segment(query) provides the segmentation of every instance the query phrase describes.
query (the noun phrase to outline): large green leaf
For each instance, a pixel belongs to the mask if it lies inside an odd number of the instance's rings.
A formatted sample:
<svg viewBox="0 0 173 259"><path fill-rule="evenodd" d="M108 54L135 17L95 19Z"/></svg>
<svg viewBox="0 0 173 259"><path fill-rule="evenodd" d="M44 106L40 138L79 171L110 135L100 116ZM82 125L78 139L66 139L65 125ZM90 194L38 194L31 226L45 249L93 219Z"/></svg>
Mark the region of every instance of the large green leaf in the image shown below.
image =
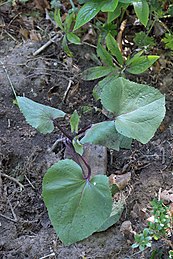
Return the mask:
<svg viewBox="0 0 173 259"><path fill-rule="evenodd" d="M148 69L150 67L158 60L159 56L150 55L148 56L141 56L136 59L135 60L130 62L130 61L129 59L130 65L127 66L126 71L127 71L132 74L138 74L142 73Z"/></svg>
<svg viewBox="0 0 173 259"><path fill-rule="evenodd" d="M149 6L146 0L133 0L133 4L135 11L136 14L142 24L146 27L147 23L148 23L149 13Z"/></svg>
<svg viewBox="0 0 173 259"><path fill-rule="evenodd" d="M118 46L117 42L114 38L109 32L106 37L106 44L108 49L111 53L113 55L117 58L117 62L118 61L120 65L123 65L124 62L122 54Z"/></svg>
<svg viewBox="0 0 173 259"><path fill-rule="evenodd" d="M110 1L106 1L106 3L102 6L101 11L104 12L113 12L116 8L118 4L118 0L108 0Z"/></svg>
<svg viewBox="0 0 173 259"><path fill-rule="evenodd" d="M66 244L72 244L87 237L98 230L111 213L112 207L112 199L107 176L102 175L98 175L89 180L83 178L82 171L79 165L72 160L66 159L54 164L46 173L43 180L43 198L46 205L51 222L59 238Z"/></svg>
<svg viewBox="0 0 173 259"><path fill-rule="evenodd" d="M98 144L99 145L105 146L108 148L113 149L119 151L122 143L123 148L129 148L129 144L131 144L131 139L129 139L125 137L118 133L115 127L114 121L106 121L101 123L93 124L92 126L86 133L84 137L82 138L80 142L83 144L86 143ZM125 143L125 139L126 139L127 142ZM125 144L128 146L126 147L125 146Z"/></svg>
<svg viewBox="0 0 173 259"><path fill-rule="evenodd" d="M17 100L18 105L26 120L31 126L35 128L40 132L45 134L48 133L52 132L54 128L53 121L54 119L65 116L65 113L62 111L58 109L53 108L45 105L40 104L29 99L25 97L19 97L18 95Z"/></svg>
<svg viewBox="0 0 173 259"><path fill-rule="evenodd" d="M92 80L100 78L105 76L109 74L114 71L116 71L116 68L114 67L98 66L94 67L92 67L85 70L82 74L82 78L85 80Z"/></svg>
<svg viewBox="0 0 173 259"><path fill-rule="evenodd" d="M124 202L121 200L117 202L115 200L113 203L111 215L109 217L104 223L98 230L97 232L105 231L107 229L117 222L118 222L121 216L124 209Z"/></svg>
<svg viewBox="0 0 173 259"><path fill-rule="evenodd" d="M83 5L81 9L80 9L76 19L76 24L75 22L74 30L78 29L79 28L88 22L97 15L98 12L100 11L103 4L103 1L93 0L94 1L89 1Z"/></svg>
<svg viewBox="0 0 173 259"><path fill-rule="evenodd" d="M147 85L139 84L130 81L123 78L120 78L113 80L104 87L101 94L101 101L103 105L106 109L114 114L115 118L115 126L118 132L126 137L136 139L144 144L148 142L153 136L163 119L165 115L165 98L158 90Z"/></svg>
<svg viewBox="0 0 173 259"><path fill-rule="evenodd" d="M99 83L94 87L93 91L93 95L96 100L96 101L100 99L100 97L102 90L107 84L107 83L111 83L109 82L114 81L114 79L118 77L118 75L108 75L108 76L103 79L104 80L99 81Z"/></svg>

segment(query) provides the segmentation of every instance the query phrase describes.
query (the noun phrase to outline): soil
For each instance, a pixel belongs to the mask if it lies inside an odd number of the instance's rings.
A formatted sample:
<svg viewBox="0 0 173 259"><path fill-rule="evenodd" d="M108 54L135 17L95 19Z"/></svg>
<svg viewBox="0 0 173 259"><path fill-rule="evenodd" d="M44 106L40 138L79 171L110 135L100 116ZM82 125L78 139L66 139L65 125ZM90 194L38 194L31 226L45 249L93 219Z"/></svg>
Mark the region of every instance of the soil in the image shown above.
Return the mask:
<svg viewBox="0 0 173 259"><path fill-rule="evenodd" d="M138 253L132 249L131 245L134 241L132 237L121 232L120 228L124 221L130 221L134 231L141 232L146 225L146 216L142 209L150 209L150 201L157 196L160 190L168 190L172 187L173 181L172 167L173 163L173 131L172 127L173 111L172 103L173 99L173 57L166 53L162 59L166 59L166 65L158 71L151 70L137 77L130 77L135 81L149 84L159 89L166 95L167 103L167 113L164 121L154 137L148 144L144 145L134 142L131 150L114 151L112 164L108 150L108 175L119 172L131 172L132 176L129 184L123 191L126 198L126 206L120 221L106 231L94 234L85 240L69 246L64 246L56 235L49 220L48 215L41 196L42 188L42 179L48 167L63 157L64 147L59 145L55 153L50 150L52 146L61 135L57 128L51 135L42 135L28 125L15 103L11 83L15 88L17 95L24 95L38 102L60 108L69 114L76 108L82 117L81 127L89 125L91 121L95 123L102 120L103 115L94 108L100 104L95 102L92 96L92 89L96 82L85 82L79 79L79 72L95 63L91 58L92 48L86 45L77 47L71 46L72 51L76 54L72 60L63 54L59 41L52 44L38 55L34 57L33 53L49 39L34 41L30 39L22 41L20 37L16 39L2 28L0 55L0 183L0 258L6 259L43 258L73 258L115 258L119 259L136 258L150 258L153 251L157 253L154 258L168 258L169 244L164 240L153 242L152 249ZM72 84L66 97L65 93L71 79ZM68 119L61 123L68 128ZM24 188L15 181L15 179L22 184ZM158 255L158 251L162 252L162 257Z"/></svg>

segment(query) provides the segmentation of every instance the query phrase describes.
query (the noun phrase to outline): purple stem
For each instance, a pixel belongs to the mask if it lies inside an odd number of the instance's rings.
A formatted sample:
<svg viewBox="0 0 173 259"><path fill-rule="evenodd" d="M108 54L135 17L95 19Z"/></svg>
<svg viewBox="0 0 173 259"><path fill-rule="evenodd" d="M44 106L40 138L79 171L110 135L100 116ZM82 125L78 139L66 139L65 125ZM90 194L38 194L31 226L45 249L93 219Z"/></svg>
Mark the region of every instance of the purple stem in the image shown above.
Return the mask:
<svg viewBox="0 0 173 259"><path fill-rule="evenodd" d="M77 162L81 167L82 169L84 179L90 180L91 174L91 169L89 165L85 159L84 157L77 153L76 152L72 144L72 142L67 139L66 138L66 142L65 140L64 143L69 152L69 153ZM87 176L86 177L85 172L81 164L80 159L82 160L86 167L88 172Z"/></svg>
<svg viewBox="0 0 173 259"><path fill-rule="evenodd" d="M85 159L84 157L79 154L78 154L84 163L86 167L88 172L87 176L85 176L85 179L90 180L91 174L91 169L89 165Z"/></svg>
<svg viewBox="0 0 173 259"><path fill-rule="evenodd" d="M58 122L55 121L54 123L57 128L63 133L66 138L72 141L73 140L72 136L69 135L66 130L59 125Z"/></svg>
<svg viewBox="0 0 173 259"><path fill-rule="evenodd" d="M65 129L61 127L58 123L58 122L55 121L55 126L63 133L66 138L66 140L64 142L65 146L69 149L69 152L73 158L77 160L77 163L81 166L83 173L84 178L88 180L90 180L91 174L91 169L89 165L85 159L84 157L77 153L76 152L72 144L73 137L68 134ZM88 172L87 176L86 176L83 168L82 167L81 162L80 164L80 159L82 160L86 167ZM78 135L84 132L92 126L88 126L85 128L80 130L77 135Z"/></svg>

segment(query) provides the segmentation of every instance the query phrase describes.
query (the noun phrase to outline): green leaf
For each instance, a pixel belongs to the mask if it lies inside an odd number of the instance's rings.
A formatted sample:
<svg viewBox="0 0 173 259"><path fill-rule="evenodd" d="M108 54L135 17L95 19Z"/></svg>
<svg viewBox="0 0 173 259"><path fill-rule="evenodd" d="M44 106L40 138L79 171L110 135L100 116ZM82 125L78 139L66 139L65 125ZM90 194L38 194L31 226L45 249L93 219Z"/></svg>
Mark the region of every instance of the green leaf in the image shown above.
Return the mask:
<svg viewBox="0 0 173 259"><path fill-rule="evenodd" d="M113 203L111 215L109 217L104 223L97 231L98 232L104 231L110 227L117 222L118 222L121 216L124 209L124 202L120 200L121 201L116 202L115 200Z"/></svg>
<svg viewBox="0 0 173 259"><path fill-rule="evenodd" d="M123 65L124 64L124 60L121 52L118 46L117 42L114 38L109 32L106 37L106 44L108 49L111 53L112 55L116 57L118 62L119 62L120 65Z"/></svg>
<svg viewBox="0 0 173 259"><path fill-rule="evenodd" d="M78 36L71 32L70 32L66 34L68 41L69 41L74 44L80 45L81 44L80 39Z"/></svg>
<svg viewBox="0 0 173 259"><path fill-rule="evenodd" d="M139 244L135 243L131 246L133 249L139 247Z"/></svg>
<svg viewBox="0 0 173 259"><path fill-rule="evenodd" d="M134 3L133 4L135 11L135 12L141 23L146 27L147 23L148 23L149 15L149 6L146 0L136 0L132 2Z"/></svg>
<svg viewBox="0 0 173 259"><path fill-rule="evenodd" d="M123 135L129 138L135 139L139 141L144 144L148 142L153 136L163 119L165 115L165 98L158 90L147 85L139 84L133 82L122 78L118 78L118 79L113 80L104 87L101 94L101 100L102 104L106 109L114 114L115 118L115 127L118 132Z"/></svg>
<svg viewBox="0 0 173 259"><path fill-rule="evenodd" d="M139 57L128 66L127 65L126 71L132 74L139 74L144 72L145 71L155 63L159 58L159 56L150 55L148 56L141 56Z"/></svg>
<svg viewBox="0 0 173 259"><path fill-rule="evenodd" d="M45 175L43 181L43 198L46 205L51 222L57 234L64 244L69 245L85 238L96 232L109 216L112 208L112 199L107 176L102 175L98 175L92 178L90 181L84 178L82 174L82 168L72 160L66 159L67 160L62 160L52 166Z"/></svg>
<svg viewBox="0 0 173 259"><path fill-rule="evenodd" d="M124 138L128 139L127 138L123 136L116 131L114 121L104 121L106 122L96 123L98 124L93 124L91 128L87 130L85 135L80 141L82 144L89 143L105 146L108 148L113 149L119 151L120 146L122 143L122 141L125 141Z"/></svg>
<svg viewBox="0 0 173 259"><path fill-rule="evenodd" d="M144 50L142 50L137 53L131 58L128 57L127 61L126 62L126 66L128 66L132 63L137 61L142 54L143 54Z"/></svg>
<svg viewBox="0 0 173 259"><path fill-rule="evenodd" d="M83 148L83 146L77 138L74 138L72 142L74 148L76 153L80 154L82 156L84 151Z"/></svg>
<svg viewBox="0 0 173 259"><path fill-rule="evenodd" d="M54 19L59 28L63 31L64 31L63 25L62 22L60 15L60 9L55 9L54 15Z"/></svg>
<svg viewBox="0 0 173 259"><path fill-rule="evenodd" d="M79 28L88 22L97 15L98 12L100 11L103 4L103 2L102 1L94 0L93 1L89 1L83 5L81 9L80 9L76 19L76 24L75 22L74 30L78 29Z"/></svg>
<svg viewBox="0 0 173 259"><path fill-rule="evenodd" d="M35 128L40 132L44 134L52 132L54 128L53 121L54 119L65 116L65 113L62 111L58 109L53 108L45 105L40 104L29 99L25 97L19 97L19 95L16 99L19 107L24 116L26 120L31 126Z"/></svg>
<svg viewBox="0 0 173 259"><path fill-rule="evenodd" d="M94 87L93 91L93 95L96 101L100 99L100 96L103 88L107 86L106 85L112 81L115 81L113 80L119 76L117 75L108 75L107 77L102 80Z"/></svg>
<svg viewBox="0 0 173 259"><path fill-rule="evenodd" d="M116 8L113 12L108 12L107 22L110 23L116 19L116 18L120 16L122 9L125 10L126 10L129 4L119 3L118 4Z"/></svg>
<svg viewBox="0 0 173 259"><path fill-rule="evenodd" d="M165 43L166 48L170 48L168 49L173 50L173 34L169 33L165 33L165 37L161 40Z"/></svg>
<svg viewBox="0 0 173 259"><path fill-rule="evenodd" d="M85 70L82 74L82 79L85 80L92 80L100 78L105 76L117 70L116 69L115 67L97 66L95 67L92 67L88 69Z"/></svg>
<svg viewBox="0 0 173 259"><path fill-rule="evenodd" d="M99 43L97 46L97 54L103 62L105 64L109 66L115 67L113 63L112 58L108 51Z"/></svg>
<svg viewBox="0 0 173 259"><path fill-rule="evenodd" d="M71 130L72 134L73 132L78 133L78 129L80 118L76 110L75 110L71 116L70 121Z"/></svg>
<svg viewBox="0 0 173 259"><path fill-rule="evenodd" d="M65 19L64 24L64 31L67 33L69 33L73 20L74 22L75 16L74 12L71 12L70 14L69 12Z"/></svg>
<svg viewBox="0 0 173 259"><path fill-rule="evenodd" d="M133 0L119 0L119 2L127 4L132 4Z"/></svg>
<svg viewBox="0 0 173 259"><path fill-rule="evenodd" d="M121 135L120 142L120 146L118 146L122 149L131 149L132 139L133 138L124 137L126 136Z"/></svg>
<svg viewBox="0 0 173 259"><path fill-rule="evenodd" d="M62 46L64 51L69 57L73 57L73 53L71 51L68 46L67 41L66 35L64 35L62 42Z"/></svg>
<svg viewBox="0 0 173 259"><path fill-rule="evenodd" d="M140 32L135 34L135 35L134 39L133 39L136 45L140 48L147 48L152 47L156 45L154 38L152 37L146 36L148 35L144 32L142 31Z"/></svg>
<svg viewBox="0 0 173 259"><path fill-rule="evenodd" d="M113 12L116 8L118 4L118 0L109 0L107 1L106 2L102 7L101 10L103 12Z"/></svg>

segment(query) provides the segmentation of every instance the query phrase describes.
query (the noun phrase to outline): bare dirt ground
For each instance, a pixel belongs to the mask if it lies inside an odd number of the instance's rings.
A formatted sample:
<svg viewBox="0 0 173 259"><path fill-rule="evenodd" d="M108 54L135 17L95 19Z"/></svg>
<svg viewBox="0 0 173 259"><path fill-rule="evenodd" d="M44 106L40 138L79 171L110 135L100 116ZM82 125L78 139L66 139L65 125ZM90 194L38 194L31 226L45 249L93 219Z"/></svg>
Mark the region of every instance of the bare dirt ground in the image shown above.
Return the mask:
<svg viewBox="0 0 173 259"><path fill-rule="evenodd" d="M48 150L60 135L58 128L50 135L42 135L28 125L14 102L14 96L10 85L12 83L18 95L23 95L41 103L61 108L69 114L76 108L82 116L82 126L86 126L91 122L98 122L102 115L93 108L97 105L92 98L92 90L94 83L83 82L78 78L78 73L88 66L88 62L94 62L90 59L86 59L92 51L88 46L73 47L76 54L73 60L64 57L59 43L54 43L39 55L33 58L33 53L46 41L16 40L3 31L0 40L0 174L0 258L6 259L45 258L65 258L69 259L84 258L115 258L119 259L138 258L150 258L153 250L162 251L162 257L153 258L168 258L169 245L163 241L154 242L152 248L142 253L137 253L131 249L133 238L120 232L121 223L129 219L135 232L141 231L146 224L146 215L143 215L143 208L150 209L150 201L158 195L160 189L167 190L173 186L173 176L172 172L173 162L173 130L172 126L173 112L173 58L167 52L162 59L166 59L168 63L158 72L152 70L132 80L143 83L147 83L159 89L166 94L167 104L167 112L165 120L155 136L146 146L134 142L131 150L124 150L113 153L113 163L108 162L108 175L120 171L133 173L130 183L123 192L126 197L126 206L121 220L109 229L101 233L96 233L87 239L70 246L64 246L57 237L51 225L41 196L43 175L49 166L63 157L63 147L59 146L56 154ZM62 101L68 85L70 78L73 82L65 102ZM68 122L64 121L65 127Z"/></svg>

